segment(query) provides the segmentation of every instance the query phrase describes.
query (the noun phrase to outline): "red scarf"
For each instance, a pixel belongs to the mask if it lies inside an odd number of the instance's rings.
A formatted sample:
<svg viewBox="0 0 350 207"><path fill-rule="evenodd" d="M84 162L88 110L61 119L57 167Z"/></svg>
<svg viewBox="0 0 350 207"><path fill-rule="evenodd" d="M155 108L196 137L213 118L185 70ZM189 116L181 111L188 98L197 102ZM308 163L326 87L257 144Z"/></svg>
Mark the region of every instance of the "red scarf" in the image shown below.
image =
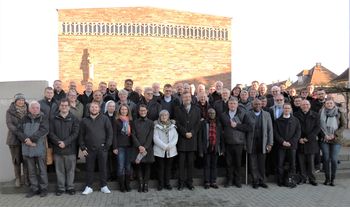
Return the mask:
<svg viewBox="0 0 350 207"><path fill-rule="evenodd" d="M211 151L214 151L215 150L216 140L216 120L210 120L209 123L209 146Z"/></svg>

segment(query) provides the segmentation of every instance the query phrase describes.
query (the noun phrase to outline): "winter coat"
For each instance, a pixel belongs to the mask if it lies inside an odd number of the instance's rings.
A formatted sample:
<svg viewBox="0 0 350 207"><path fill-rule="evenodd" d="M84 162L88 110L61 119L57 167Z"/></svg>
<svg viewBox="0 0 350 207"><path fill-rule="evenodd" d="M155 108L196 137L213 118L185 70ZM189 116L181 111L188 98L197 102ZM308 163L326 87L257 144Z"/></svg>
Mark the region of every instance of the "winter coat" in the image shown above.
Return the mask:
<svg viewBox="0 0 350 207"><path fill-rule="evenodd" d="M147 118L140 118L134 121L133 123L132 140L133 144L132 155L132 161L135 161L138 154L139 154L139 150L138 147L142 146L146 149L147 153L147 155L146 156L142 158L141 162L144 163L150 163L154 162L153 141L153 137L154 125L153 121L152 121L146 117Z"/></svg>
<svg viewBox="0 0 350 207"><path fill-rule="evenodd" d="M301 130L301 134L300 138L306 138L308 141L304 144L298 144L298 151L307 154L314 154L318 152L319 152L319 148L317 138L317 136L320 131L320 118L319 114L315 112L310 110L309 112L305 114L304 112L300 111L294 114L295 117L298 118L300 124Z"/></svg>
<svg viewBox="0 0 350 207"><path fill-rule="evenodd" d="M153 148L154 152L154 156L160 157L164 158L166 153L166 157L169 158L173 157L177 155L177 150L176 145L178 141L178 135L174 121L172 121L172 122L168 128L161 124L157 121L154 122L154 131L153 140L154 144ZM170 150L166 152L166 148L169 146Z"/></svg>
<svg viewBox="0 0 350 207"><path fill-rule="evenodd" d="M49 131L49 123L47 117L41 112L39 112L41 113L34 117L31 113L28 113L22 120L20 126L19 124L18 133L18 137L22 143L22 154L23 156L34 157L38 157L45 156L46 152L46 137ZM35 147L29 146L24 143L24 140L29 137L31 141L37 145Z"/></svg>
<svg viewBox="0 0 350 207"><path fill-rule="evenodd" d="M199 139L201 139L201 144L199 147L199 155L201 156L208 153L209 141L209 120L204 120L202 121L201 122L200 132L199 135ZM221 124L219 120L216 120L216 143L214 147L215 148L215 152L219 155L223 153L224 151L224 145L222 133L222 128Z"/></svg>
<svg viewBox="0 0 350 207"><path fill-rule="evenodd" d="M179 136L178 142L177 145L177 150L180 151L197 151L200 144L199 142L201 141L198 137L200 126L201 113L199 108L195 105L191 104L191 108L188 114L183 104L175 109L175 117L177 129ZM186 133L188 133L190 132L192 133L192 137L190 139L186 138Z"/></svg>
<svg viewBox="0 0 350 207"><path fill-rule="evenodd" d="M235 117L237 125L234 129L231 125L231 121L229 113L229 111L225 112L221 114L221 123L223 127L223 136L225 144L242 145L246 145L247 133L252 131L252 125L249 117L243 109L237 108L236 111L237 109L234 119Z"/></svg>
<svg viewBox="0 0 350 207"><path fill-rule="evenodd" d="M79 132L79 122L77 118L71 113L70 113L64 118L59 114L58 114L51 120L50 121L50 134L49 139L52 144L53 148L53 152L56 154L63 155L69 155L76 154L77 152L77 143ZM63 141L65 145L63 149L58 146L59 145L58 141Z"/></svg>
<svg viewBox="0 0 350 207"><path fill-rule="evenodd" d="M15 103L13 102L12 102L9 108L6 112L6 123L8 128L8 132L7 137L6 144L10 146L19 146L21 145L21 141L18 138L18 128L21 122L21 118L18 115L16 111ZM27 107L28 110L28 103L26 103Z"/></svg>

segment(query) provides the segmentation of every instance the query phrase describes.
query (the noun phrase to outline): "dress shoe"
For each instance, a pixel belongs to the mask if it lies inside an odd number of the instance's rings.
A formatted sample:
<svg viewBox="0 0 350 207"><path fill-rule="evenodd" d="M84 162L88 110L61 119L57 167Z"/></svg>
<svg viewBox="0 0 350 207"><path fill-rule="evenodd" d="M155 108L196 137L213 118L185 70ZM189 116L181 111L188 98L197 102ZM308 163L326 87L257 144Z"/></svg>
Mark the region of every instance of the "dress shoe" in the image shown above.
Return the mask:
<svg viewBox="0 0 350 207"><path fill-rule="evenodd" d="M267 183L259 183L259 186L263 188L267 188L269 187L265 184Z"/></svg>
<svg viewBox="0 0 350 207"><path fill-rule="evenodd" d="M212 183L211 185L210 183L210 187L215 188L213 189L218 189L219 188L217 184L216 183Z"/></svg>

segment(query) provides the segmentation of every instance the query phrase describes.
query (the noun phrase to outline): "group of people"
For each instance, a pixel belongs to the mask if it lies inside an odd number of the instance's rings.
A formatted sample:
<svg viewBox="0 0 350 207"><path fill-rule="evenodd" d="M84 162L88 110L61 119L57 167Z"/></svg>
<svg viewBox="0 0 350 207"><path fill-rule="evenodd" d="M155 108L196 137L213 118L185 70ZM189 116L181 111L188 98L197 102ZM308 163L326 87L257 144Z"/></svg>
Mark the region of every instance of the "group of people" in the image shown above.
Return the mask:
<svg viewBox="0 0 350 207"><path fill-rule="evenodd" d="M133 91L133 80L127 79L124 83L124 89L118 90L116 81L101 82L95 91L91 82L86 83L84 92L79 95L75 81L70 82L68 92L63 91L61 80L54 81L53 87L45 87L43 100L27 102L24 94L17 93L6 114L6 122L9 130L7 140L11 155L15 173L15 185L19 187L24 184L30 186L30 190L26 196L31 197L38 194L42 197L47 195L48 180L47 175L47 149L53 149L53 161L57 179L56 196L66 193L75 195L74 179L79 151L86 159L86 185L82 195L92 194L95 171L95 164L97 163L101 192L110 193L107 183L108 177L117 177L121 193L131 191L130 181L135 175L138 181L138 192L148 192L148 182L153 171L158 175L158 190L173 188L170 182L175 160L178 174L178 190L188 189L193 190L193 179L195 159L203 159L203 173L204 189L217 188L217 166L219 157L223 156L227 170L225 187L234 186L241 188L241 171L243 152L247 153L253 188L268 187L265 180L266 175L275 174L278 186L285 186L298 174L302 183L308 182L316 186L315 169L320 169L321 158L320 153L321 148L325 179L324 184L334 186L339 151L342 143L342 133L346 126L345 114L332 98L327 97L324 89L314 90L312 84L298 94L295 89L286 90L285 86L273 86L269 94L265 84L253 81L251 86L245 89L239 84L231 90L224 88L222 81L218 81L208 91L202 83L196 88L186 83L177 83L175 87L169 84L165 84L161 93L159 83L143 89L137 87Z"/></svg>

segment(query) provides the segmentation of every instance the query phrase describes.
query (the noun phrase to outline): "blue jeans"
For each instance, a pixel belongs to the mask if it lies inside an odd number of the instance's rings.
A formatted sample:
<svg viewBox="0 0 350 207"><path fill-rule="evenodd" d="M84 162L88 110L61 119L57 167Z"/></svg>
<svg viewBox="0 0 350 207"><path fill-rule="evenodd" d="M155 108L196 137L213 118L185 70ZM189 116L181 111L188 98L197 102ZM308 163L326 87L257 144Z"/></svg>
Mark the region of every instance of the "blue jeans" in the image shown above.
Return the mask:
<svg viewBox="0 0 350 207"><path fill-rule="evenodd" d="M331 179L334 179L335 177L337 166L338 159L338 155L340 151L341 147L341 145L339 144L326 143L322 142L321 144L321 148L323 157L323 162L326 178L330 179L330 172L331 174ZM331 168L330 170L330 166L331 164ZM331 173L330 171L331 169Z"/></svg>
<svg viewBox="0 0 350 207"><path fill-rule="evenodd" d="M131 163L130 159L131 155L131 148L127 147L120 147L118 148L117 165L117 174L118 176L129 175L131 174Z"/></svg>

